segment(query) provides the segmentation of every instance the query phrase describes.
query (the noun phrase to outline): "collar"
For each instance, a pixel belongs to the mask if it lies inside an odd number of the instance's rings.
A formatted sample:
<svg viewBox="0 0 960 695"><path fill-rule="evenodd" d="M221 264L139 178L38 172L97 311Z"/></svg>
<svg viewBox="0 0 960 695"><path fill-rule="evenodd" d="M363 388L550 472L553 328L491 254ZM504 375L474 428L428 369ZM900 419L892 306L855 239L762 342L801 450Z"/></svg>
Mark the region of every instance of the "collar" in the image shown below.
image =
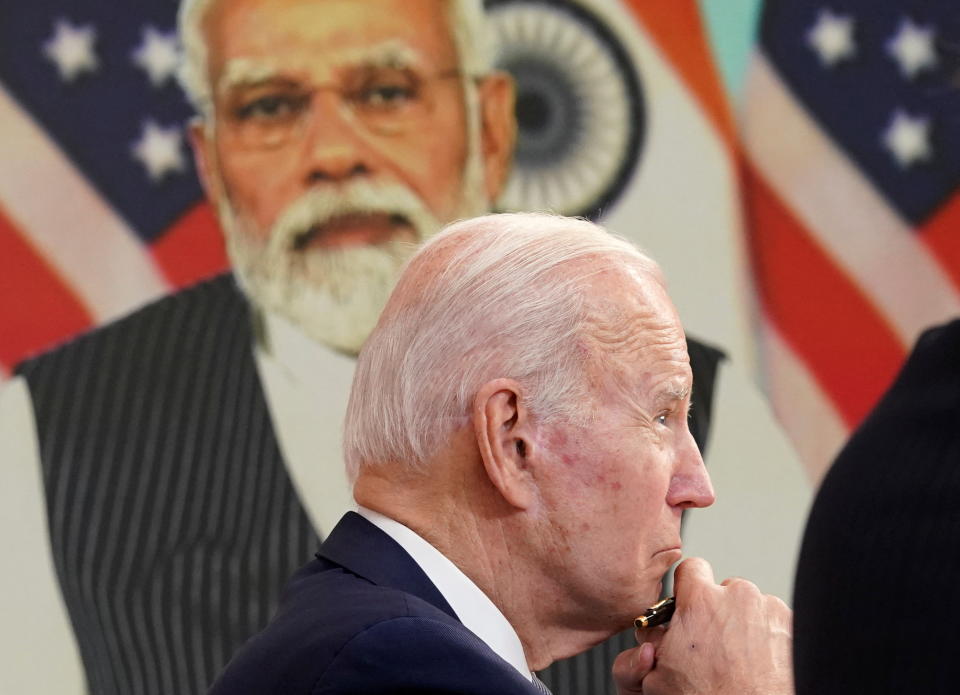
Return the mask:
<svg viewBox="0 0 960 695"><path fill-rule="evenodd" d="M322 536L330 532L344 513L355 507L342 460L341 431L354 370L354 359L313 341L289 321L271 312L259 310L254 306L257 337L254 350L255 363L265 395L271 419L288 472L315 530Z"/></svg>
<svg viewBox="0 0 960 695"><path fill-rule="evenodd" d="M483 591L454 564L438 550L414 531L395 520L360 505L357 512L389 536L411 556L443 596L463 625L490 647L495 653L510 664L528 680L532 680L532 675L526 661L521 642L515 631L502 613Z"/></svg>

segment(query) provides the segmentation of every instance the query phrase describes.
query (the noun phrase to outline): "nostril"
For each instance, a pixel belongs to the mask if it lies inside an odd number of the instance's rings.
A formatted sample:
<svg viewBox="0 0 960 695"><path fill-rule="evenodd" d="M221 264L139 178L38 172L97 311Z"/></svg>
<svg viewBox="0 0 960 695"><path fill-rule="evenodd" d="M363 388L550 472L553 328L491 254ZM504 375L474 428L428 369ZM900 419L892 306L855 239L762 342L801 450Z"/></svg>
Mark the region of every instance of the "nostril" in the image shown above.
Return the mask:
<svg viewBox="0 0 960 695"><path fill-rule="evenodd" d="M332 167L318 167L310 170L307 175L306 179L308 184L312 185L317 183L341 181L347 179L366 176L370 174L369 167L362 163L356 163L348 167L338 170Z"/></svg>
<svg viewBox="0 0 960 695"><path fill-rule="evenodd" d="M311 184L328 181L332 179L330 175L323 171L312 171L308 173L307 180L308 183Z"/></svg>

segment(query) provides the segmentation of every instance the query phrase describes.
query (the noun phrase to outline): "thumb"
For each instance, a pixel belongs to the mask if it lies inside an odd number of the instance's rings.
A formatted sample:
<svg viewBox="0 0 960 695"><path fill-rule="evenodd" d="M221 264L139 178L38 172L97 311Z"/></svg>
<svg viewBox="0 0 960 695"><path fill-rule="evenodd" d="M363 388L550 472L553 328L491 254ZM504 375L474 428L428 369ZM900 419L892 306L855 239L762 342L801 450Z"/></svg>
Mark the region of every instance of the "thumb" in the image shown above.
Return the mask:
<svg viewBox="0 0 960 695"><path fill-rule="evenodd" d="M655 649L653 643L648 642L620 653L615 660L612 669L612 674L617 687L618 695L625 695L643 693L642 682L653 668L655 659Z"/></svg>

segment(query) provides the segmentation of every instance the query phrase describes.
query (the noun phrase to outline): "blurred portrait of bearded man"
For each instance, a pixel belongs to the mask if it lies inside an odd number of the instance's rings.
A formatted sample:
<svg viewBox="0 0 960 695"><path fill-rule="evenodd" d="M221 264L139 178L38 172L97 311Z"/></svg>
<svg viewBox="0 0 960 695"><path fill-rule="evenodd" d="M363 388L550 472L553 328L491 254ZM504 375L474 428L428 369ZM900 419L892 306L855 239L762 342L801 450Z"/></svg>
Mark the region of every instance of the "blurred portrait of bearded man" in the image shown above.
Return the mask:
<svg viewBox="0 0 960 695"><path fill-rule="evenodd" d="M234 271L248 295L260 307L286 317L315 340L349 354L357 352L375 322L402 265L418 243L432 236L445 222L486 212L505 180L514 139L513 86L506 74L491 71L489 49L480 31L468 29L482 22L480 3L442 0L323 0L250 0L205 3L201 0L187 11L184 38L189 59L184 81L205 118L193 128L194 147L207 193L217 206Z"/></svg>

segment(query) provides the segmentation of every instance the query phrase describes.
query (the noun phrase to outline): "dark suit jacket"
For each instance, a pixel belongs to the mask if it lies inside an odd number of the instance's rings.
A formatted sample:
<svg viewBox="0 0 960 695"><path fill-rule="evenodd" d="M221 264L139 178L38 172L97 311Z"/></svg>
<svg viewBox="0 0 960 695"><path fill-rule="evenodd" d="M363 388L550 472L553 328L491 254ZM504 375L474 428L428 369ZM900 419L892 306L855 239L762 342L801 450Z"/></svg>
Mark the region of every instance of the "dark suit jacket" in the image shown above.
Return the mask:
<svg viewBox="0 0 960 695"><path fill-rule="evenodd" d="M923 334L891 389L853 435L826 476L814 502L802 546L795 591L795 666L798 695L820 695L866 693L960 693L960 484L960 320Z"/></svg>
<svg viewBox="0 0 960 695"><path fill-rule="evenodd" d="M212 695L358 693L515 693L529 695L539 690L462 625L449 605L412 558L390 537L358 514L346 514L322 545L316 559L298 572L286 587L277 613L266 629L249 641L236 655L211 691Z"/></svg>

